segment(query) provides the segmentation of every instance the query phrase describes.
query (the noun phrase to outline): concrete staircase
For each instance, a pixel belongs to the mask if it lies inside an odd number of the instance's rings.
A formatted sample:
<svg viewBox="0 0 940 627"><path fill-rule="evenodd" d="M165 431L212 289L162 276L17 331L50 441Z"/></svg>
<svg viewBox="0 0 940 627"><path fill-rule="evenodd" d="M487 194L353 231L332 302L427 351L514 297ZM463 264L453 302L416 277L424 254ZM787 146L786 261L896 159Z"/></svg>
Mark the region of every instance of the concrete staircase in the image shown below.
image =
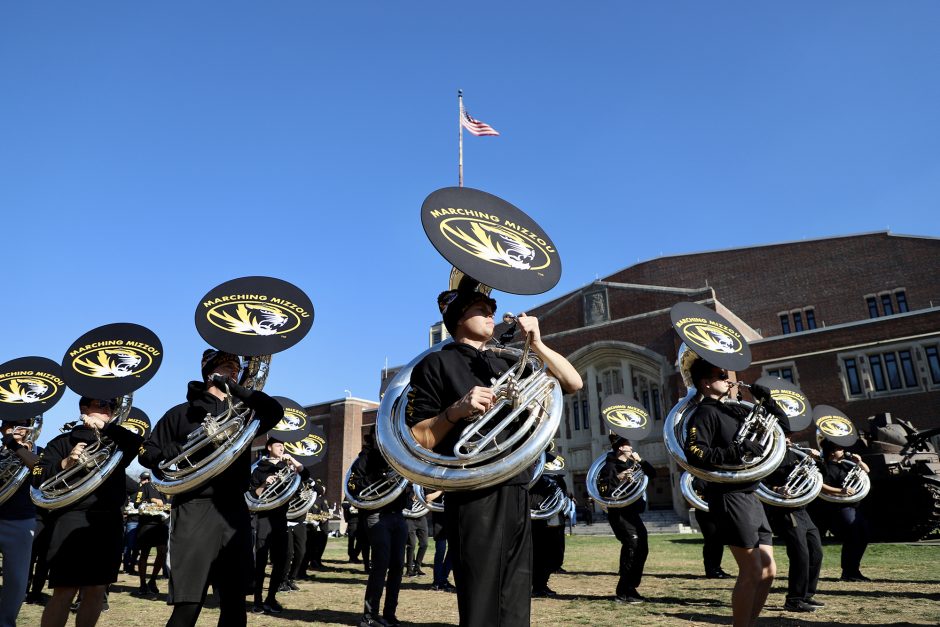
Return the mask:
<svg viewBox="0 0 940 627"><path fill-rule="evenodd" d="M693 529L681 520L679 516L672 510L657 510L644 512L641 517L649 533L694 533ZM579 535L612 535L612 531L606 519L606 514L600 513L595 515L593 525L587 525L581 520L574 528L573 533Z"/></svg>

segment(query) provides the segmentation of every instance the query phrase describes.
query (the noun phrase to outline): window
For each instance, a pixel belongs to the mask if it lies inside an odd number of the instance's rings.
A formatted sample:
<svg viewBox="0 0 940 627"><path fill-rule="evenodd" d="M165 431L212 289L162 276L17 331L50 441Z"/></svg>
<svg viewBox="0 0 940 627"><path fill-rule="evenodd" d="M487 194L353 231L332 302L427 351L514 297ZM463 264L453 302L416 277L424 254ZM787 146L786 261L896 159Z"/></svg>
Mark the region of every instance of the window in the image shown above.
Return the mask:
<svg viewBox="0 0 940 627"><path fill-rule="evenodd" d="M781 314L780 318L782 329L783 334L785 335L790 333L790 327L789 316L786 314Z"/></svg>
<svg viewBox="0 0 940 627"><path fill-rule="evenodd" d="M881 296L883 309L885 316L889 316L894 314L892 299L890 294L885 294Z"/></svg>
<svg viewBox="0 0 940 627"><path fill-rule="evenodd" d="M901 367L905 382L906 387L917 387L917 379L910 349L897 352L901 362Z"/></svg>
<svg viewBox="0 0 940 627"><path fill-rule="evenodd" d="M766 373L770 376L788 380L792 383L794 382L793 373L792 368L788 367L773 369L769 369Z"/></svg>
<svg viewBox="0 0 940 627"><path fill-rule="evenodd" d="M814 309L805 309L806 323L808 329L816 329L817 327L816 325Z"/></svg>
<svg viewBox="0 0 940 627"><path fill-rule="evenodd" d="M802 316L801 312L794 312L793 315L794 327L795 331L799 332L804 330Z"/></svg>
<svg viewBox="0 0 940 627"><path fill-rule="evenodd" d="M843 360L848 382L849 392L853 395L861 394L862 390L857 366L855 358L848 358Z"/></svg>
<svg viewBox="0 0 940 627"><path fill-rule="evenodd" d="M869 364L876 391L882 391L886 390L886 386L884 378L884 373L882 368L880 355L871 355L869 358Z"/></svg>
<svg viewBox="0 0 940 627"><path fill-rule="evenodd" d="M906 298L906 294L904 290L899 290L895 292L895 297L897 304L897 308L899 313L904 313L909 311L909 310Z"/></svg>
<svg viewBox="0 0 940 627"><path fill-rule="evenodd" d="M900 351L869 355L869 363L874 385L876 391L899 390L918 387L912 357L910 350L905 349Z"/></svg>
<svg viewBox="0 0 940 627"><path fill-rule="evenodd" d="M931 376L932 382L936 384L940 384L940 355L938 355L938 350L937 346L928 346L924 348Z"/></svg>
<svg viewBox="0 0 940 627"><path fill-rule="evenodd" d="M586 394L581 402L581 407L582 423L584 430L589 430L589 403Z"/></svg>
<svg viewBox="0 0 940 627"><path fill-rule="evenodd" d="M875 297L867 297L866 300L868 306L869 316L871 318L875 318L879 317L879 314L877 304Z"/></svg>
<svg viewBox="0 0 940 627"><path fill-rule="evenodd" d="M575 431L580 431L580 399L576 396L572 404L573 414L573 422Z"/></svg>

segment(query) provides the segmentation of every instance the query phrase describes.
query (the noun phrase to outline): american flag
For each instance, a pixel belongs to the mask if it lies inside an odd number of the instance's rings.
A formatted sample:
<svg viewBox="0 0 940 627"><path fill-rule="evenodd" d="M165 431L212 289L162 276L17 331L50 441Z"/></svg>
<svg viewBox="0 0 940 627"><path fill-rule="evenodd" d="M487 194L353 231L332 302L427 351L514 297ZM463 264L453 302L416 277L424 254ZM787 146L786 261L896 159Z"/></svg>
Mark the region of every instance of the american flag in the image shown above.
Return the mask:
<svg viewBox="0 0 940 627"><path fill-rule="evenodd" d="M465 128L472 134L476 136L499 136L500 133L487 124L471 117L465 109L461 108L461 125Z"/></svg>

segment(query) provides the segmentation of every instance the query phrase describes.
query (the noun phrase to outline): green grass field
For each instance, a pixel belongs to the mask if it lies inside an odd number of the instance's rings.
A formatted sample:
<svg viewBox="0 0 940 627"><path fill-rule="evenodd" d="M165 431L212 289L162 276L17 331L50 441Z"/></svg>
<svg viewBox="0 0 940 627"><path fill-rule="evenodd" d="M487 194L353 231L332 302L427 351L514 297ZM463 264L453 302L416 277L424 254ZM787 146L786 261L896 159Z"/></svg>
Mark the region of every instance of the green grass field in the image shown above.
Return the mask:
<svg viewBox="0 0 940 627"><path fill-rule="evenodd" d="M651 535L651 551L640 590L650 601L640 605L623 606L612 601L620 544L611 536L568 536L564 575L553 575L549 585L559 593L557 598L532 600L532 624L554 627L570 625L713 625L730 623L730 597L733 580L709 580L702 578L701 537L696 535ZM788 562L782 546L777 549L778 576L759 624L778 626L817 625L940 625L940 545L879 544L870 546L861 565L864 573L876 581L869 583L839 583L839 545L827 545L818 597L828 605L814 615L783 612ZM331 539L325 557L330 570L316 573L316 580L300 582L301 591L278 596L286 611L277 617L249 614L249 625L286 627L296 625L355 625L361 613L365 579L361 566L345 562L345 539ZM427 627L457 624L456 599L453 594L431 591L429 578L404 579L398 616L408 624ZM138 599L129 595L138 583L123 574L111 592L110 611L102 615L99 625L163 626L171 610L163 601ZM27 604L20 613L19 625L38 625L42 607ZM198 624L215 626L219 614L209 603ZM730 552L726 551L722 567L732 574L736 571ZM157 583L165 592L166 580ZM428 557L434 554L432 542Z"/></svg>

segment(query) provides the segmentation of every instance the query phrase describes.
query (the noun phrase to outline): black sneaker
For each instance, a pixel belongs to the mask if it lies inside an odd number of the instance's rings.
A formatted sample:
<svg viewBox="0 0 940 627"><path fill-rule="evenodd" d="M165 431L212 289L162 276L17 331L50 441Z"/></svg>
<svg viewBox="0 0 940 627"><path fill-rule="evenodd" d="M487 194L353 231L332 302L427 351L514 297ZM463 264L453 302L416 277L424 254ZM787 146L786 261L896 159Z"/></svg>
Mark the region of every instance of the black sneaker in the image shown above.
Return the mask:
<svg viewBox="0 0 940 627"><path fill-rule="evenodd" d="M253 603L251 610L252 613L256 614L260 614L264 613L264 609L262 605L258 603Z"/></svg>
<svg viewBox="0 0 940 627"><path fill-rule="evenodd" d="M70 611L75 614L78 610L80 606L80 601L74 601L70 606Z"/></svg>
<svg viewBox="0 0 940 627"><path fill-rule="evenodd" d="M791 612L816 612L817 608L801 600L789 600L784 605L784 610Z"/></svg>
<svg viewBox="0 0 940 627"><path fill-rule="evenodd" d="M295 581L291 580L289 580L288 582L287 580L287 585L290 589L292 591L300 591L300 587L297 585Z"/></svg>
<svg viewBox="0 0 940 627"><path fill-rule="evenodd" d="M807 598L809 599L804 599L804 602L809 605L819 608L825 607L825 603L817 600L813 598Z"/></svg>
<svg viewBox="0 0 940 627"><path fill-rule="evenodd" d="M637 604L641 603L645 600L641 597L630 595L618 595L614 598L616 602L626 604Z"/></svg>
<svg viewBox="0 0 940 627"><path fill-rule="evenodd" d="M290 587L287 582L283 582L285 583L280 584L277 590L278 592L283 593L288 593L293 591Z"/></svg>
<svg viewBox="0 0 940 627"><path fill-rule="evenodd" d="M283 612L284 608L274 599L269 599L262 605L264 613L274 614L278 614Z"/></svg>
<svg viewBox="0 0 940 627"><path fill-rule="evenodd" d="M426 573L419 568L414 571L414 573L418 576L426 576Z"/></svg>
<svg viewBox="0 0 940 627"><path fill-rule="evenodd" d="M706 574L706 578L713 579L727 579L732 577L731 575L720 569L719 570Z"/></svg>
<svg viewBox="0 0 940 627"><path fill-rule="evenodd" d="M388 627L400 627L401 623L397 617L394 614L390 616L384 614L382 618L387 626Z"/></svg>
<svg viewBox="0 0 940 627"><path fill-rule="evenodd" d="M369 614L364 614L361 619L359 623L359 627L387 627L385 620L379 617L375 617Z"/></svg>
<svg viewBox="0 0 940 627"><path fill-rule="evenodd" d="M537 598L548 598L557 596L556 592L546 586L546 587L535 590L534 589L532 593L532 597Z"/></svg>
<svg viewBox="0 0 940 627"><path fill-rule="evenodd" d="M160 593L159 589L156 584L155 580L150 580L147 584L147 588L150 593L154 595L159 595Z"/></svg>

